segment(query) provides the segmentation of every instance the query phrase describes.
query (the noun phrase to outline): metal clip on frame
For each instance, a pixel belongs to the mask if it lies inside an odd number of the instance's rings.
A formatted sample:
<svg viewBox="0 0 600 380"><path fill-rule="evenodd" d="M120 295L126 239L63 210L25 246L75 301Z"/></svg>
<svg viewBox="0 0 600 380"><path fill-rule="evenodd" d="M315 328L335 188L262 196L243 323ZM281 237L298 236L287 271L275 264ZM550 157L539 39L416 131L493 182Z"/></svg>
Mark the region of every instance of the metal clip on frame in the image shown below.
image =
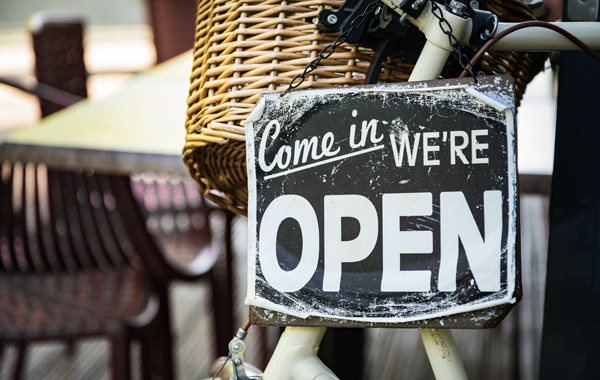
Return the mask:
<svg viewBox="0 0 600 380"><path fill-rule="evenodd" d="M383 0L372 13L365 14L365 10L374 4L374 0L346 0L338 10L324 9L318 14L318 28L324 31L337 31L341 34L347 33L345 43L359 43L372 48L374 52L364 83L369 84L376 84L384 63L390 56L406 62L416 62L426 42L426 37L414 25L427 8L429 14L431 6L427 0ZM457 0L453 0L448 7L447 13L463 18L471 19L469 42L471 46L478 47L482 45L495 33L498 23L497 17L489 11L479 10L477 2L470 2L466 4ZM361 23L360 16L368 18ZM443 47L445 41L440 41Z"/></svg>
<svg viewBox="0 0 600 380"><path fill-rule="evenodd" d="M229 344L229 350L233 366L233 375L230 380L258 380L263 378L260 376L250 376L246 374L246 370L244 361L243 356L246 346L244 340L247 334L246 330L240 328L236 334L234 338Z"/></svg>
<svg viewBox="0 0 600 380"><path fill-rule="evenodd" d="M399 14L384 4L378 4L374 12L364 14L368 7L375 5L375 0L346 0L342 6L336 11L325 9L318 13L318 28L325 31L339 31L341 35L347 32L346 43L359 43L370 47L375 51L365 78L364 84L373 84L377 82L382 66L390 55L396 55L400 54L405 61L415 61L425 41L424 36L409 23L404 22L406 17ZM402 5L406 10L406 15L411 15L415 18L419 16L426 4L426 0L405 0ZM365 16L368 20L359 20ZM358 27L354 26L359 21Z"/></svg>

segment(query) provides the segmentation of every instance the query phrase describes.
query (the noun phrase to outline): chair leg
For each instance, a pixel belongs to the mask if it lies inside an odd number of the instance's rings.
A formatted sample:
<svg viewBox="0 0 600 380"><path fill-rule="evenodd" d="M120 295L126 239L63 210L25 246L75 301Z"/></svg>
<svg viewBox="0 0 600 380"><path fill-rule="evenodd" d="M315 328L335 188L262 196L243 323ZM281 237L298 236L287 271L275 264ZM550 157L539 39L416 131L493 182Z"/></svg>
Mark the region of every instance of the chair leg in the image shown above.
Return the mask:
<svg viewBox="0 0 600 380"><path fill-rule="evenodd" d="M213 308L213 318L215 329L215 336L216 340L215 351L216 356L226 356L230 353L228 346L236 331L233 318L233 290L235 285L233 275L234 258L233 255L232 225L234 218L234 214L228 211L225 213L224 254L219 261L216 263L211 272L211 284Z"/></svg>
<svg viewBox="0 0 600 380"><path fill-rule="evenodd" d="M66 352L69 357L72 357L75 353L75 339L71 338L67 338L69 339L66 339Z"/></svg>
<svg viewBox="0 0 600 380"><path fill-rule="evenodd" d="M174 374L173 340L171 330L171 322L168 298L168 291L167 287L163 287L160 291L161 303L161 307L157 316L157 338L152 346L152 350L157 357L157 361L162 364L160 370L163 380L174 380Z"/></svg>
<svg viewBox="0 0 600 380"><path fill-rule="evenodd" d="M18 353L17 354L17 359L14 366L13 375L13 380L20 380L22 377L23 369L25 362L25 358L27 346L25 343L18 343L17 346Z"/></svg>
<svg viewBox="0 0 600 380"><path fill-rule="evenodd" d="M160 307L155 319L152 324L138 331L137 337L141 344L141 375L143 380L159 379L162 380L173 380L175 369L173 353L173 340L171 332L170 313L168 299L168 291L166 287L162 286L157 286L160 300Z"/></svg>
<svg viewBox="0 0 600 380"><path fill-rule="evenodd" d="M174 362L172 350L173 350L171 333L166 331L168 328L168 323L161 333L160 341L156 348L157 348L156 352L160 356L162 365L161 366L162 380L174 380Z"/></svg>
<svg viewBox="0 0 600 380"><path fill-rule="evenodd" d="M141 380L152 380L152 348L151 350L152 343L149 334L144 334L139 338L140 344L140 350Z"/></svg>
<svg viewBox="0 0 600 380"><path fill-rule="evenodd" d="M131 341L129 331L124 327L120 327L109 334L111 346L111 357L112 379L115 380L129 380L131 376L131 347L130 343Z"/></svg>
<svg viewBox="0 0 600 380"><path fill-rule="evenodd" d="M3 357L4 355L4 345L0 343L0 373L1 373Z"/></svg>

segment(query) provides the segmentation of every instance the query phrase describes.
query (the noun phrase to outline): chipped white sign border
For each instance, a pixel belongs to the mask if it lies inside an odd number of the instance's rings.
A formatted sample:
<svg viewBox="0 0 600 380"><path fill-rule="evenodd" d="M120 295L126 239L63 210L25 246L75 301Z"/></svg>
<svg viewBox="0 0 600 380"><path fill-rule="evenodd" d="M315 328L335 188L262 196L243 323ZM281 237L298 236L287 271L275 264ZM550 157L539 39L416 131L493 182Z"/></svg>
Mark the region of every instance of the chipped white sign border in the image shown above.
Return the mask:
<svg viewBox="0 0 600 380"><path fill-rule="evenodd" d="M247 163L249 183L248 216L248 288L246 304L253 306L287 314L300 318L318 317L379 323L402 323L434 318L491 308L502 305L515 303L515 287L517 282L516 253L517 217L514 213L509 218L507 246L513 251L507 253L507 289L504 298L484 301L473 304L461 305L436 312L407 317L402 316L378 317L347 317L330 310L326 313L308 308L302 309L291 309L256 295L256 263L255 256L258 252L257 231L257 212L256 207L257 197L255 168L256 164L254 123L261 119L267 101L286 101L305 96L328 96L353 93L432 93L453 90L463 91L479 101L505 115L506 127L509 182L513 185L508 187L508 196L509 210L516 210L516 185L517 177L515 141L514 109L512 94L499 93L495 91L496 83L508 81L507 77L496 76L491 83L481 85L465 84L450 84L440 85L440 81L435 81L433 86L427 82L404 83L387 85L318 89L292 92L284 98L280 98L280 93L266 93L261 96L254 110L245 123Z"/></svg>

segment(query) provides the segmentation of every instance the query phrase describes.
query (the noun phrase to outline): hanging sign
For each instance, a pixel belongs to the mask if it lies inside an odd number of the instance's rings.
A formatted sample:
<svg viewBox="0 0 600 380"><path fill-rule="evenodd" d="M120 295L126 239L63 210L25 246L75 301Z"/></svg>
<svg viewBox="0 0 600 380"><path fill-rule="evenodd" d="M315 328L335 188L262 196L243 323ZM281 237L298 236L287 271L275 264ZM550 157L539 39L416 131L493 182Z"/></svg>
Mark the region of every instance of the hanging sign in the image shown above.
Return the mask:
<svg viewBox="0 0 600 380"><path fill-rule="evenodd" d="M517 224L515 147L512 79L506 76L496 76L478 80L455 80L346 88L294 91L283 97L278 93L263 94L246 124L247 162L249 181L249 284L247 304L301 318L320 317L373 322L408 322L478 310L515 302L517 283L516 236Z"/></svg>

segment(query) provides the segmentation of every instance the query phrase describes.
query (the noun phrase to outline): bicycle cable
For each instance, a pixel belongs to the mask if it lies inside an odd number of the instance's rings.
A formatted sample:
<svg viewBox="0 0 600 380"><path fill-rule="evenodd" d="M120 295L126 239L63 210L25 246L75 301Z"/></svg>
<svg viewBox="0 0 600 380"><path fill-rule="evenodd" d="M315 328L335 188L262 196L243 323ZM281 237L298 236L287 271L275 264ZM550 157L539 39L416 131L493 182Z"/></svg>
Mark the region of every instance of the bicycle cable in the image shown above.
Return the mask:
<svg viewBox="0 0 600 380"><path fill-rule="evenodd" d="M494 44L507 35L521 29L529 27L541 27L553 30L567 38L599 63L600 63L600 56L587 45L575 36L566 30L554 24L541 21L532 20L519 23L511 26L498 33L484 44L474 55L470 60L469 67L472 68L490 48ZM463 69L458 78L464 78L469 73L467 69Z"/></svg>
<svg viewBox="0 0 600 380"><path fill-rule="evenodd" d="M230 352L226 359L221 366L220 366L211 379L212 380L216 380L221 372L225 367L228 362L232 359L232 355L231 352ZM251 322L248 318L240 329L247 333L251 325Z"/></svg>
<svg viewBox="0 0 600 380"><path fill-rule="evenodd" d="M226 359L221 366L215 373L211 379L212 380L221 379L218 376L225 367L227 363L231 360L231 354L229 354Z"/></svg>

